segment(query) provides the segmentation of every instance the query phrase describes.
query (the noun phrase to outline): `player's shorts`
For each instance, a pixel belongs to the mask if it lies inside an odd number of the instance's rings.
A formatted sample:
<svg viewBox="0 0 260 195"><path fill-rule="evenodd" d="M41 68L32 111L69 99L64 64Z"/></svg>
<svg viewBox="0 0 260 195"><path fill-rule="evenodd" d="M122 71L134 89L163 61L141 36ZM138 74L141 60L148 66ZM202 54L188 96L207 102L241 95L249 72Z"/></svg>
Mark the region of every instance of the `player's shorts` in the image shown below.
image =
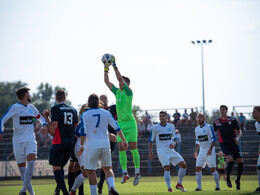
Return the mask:
<svg viewBox="0 0 260 195"><path fill-rule="evenodd" d="M242 158L242 154L241 153L238 145L234 142L226 142L224 143L220 143L220 145L221 149L224 154L225 158L230 158L231 156L234 160L238 158Z"/></svg>
<svg viewBox="0 0 260 195"><path fill-rule="evenodd" d="M257 164L257 168L260 169L260 156L259 154Z"/></svg>
<svg viewBox="0 0 260 195"><path fill-rule="evenodd" d="M138 133L136 121L134 120L130 121L128 121L118 122L118 124L122 131L127 142L137 142ZM117 134L117 141L120 142L122 141L120 137Z"/></svg>
<svg viewBox="0 0 260 195"><path fill-rule="evenodd" d="M78 160L75 154L75 153L74 151L70 157L70 161L73 162L78 162ZM75 149L74 150L75 152Z"/></svg>
<svg viewBox="0 0 260 195"><path fill-rule="evenodd" d="M103 167L108 167L112 166L111 153L110 148L98 148L94 149L87 149L84 158L84 169L92 170L96 170L99 166L99 162L102 168Z"/></svg>
<svg viewBox="0 0 260 195"><path fill-rule="evenodd" d="M196 167L203 167L203 169L206 165L206 163L209 167L210 168L216 167L216 162L215 147L213 147L211 155L207 155L208 149L205 150L201 149L196 160Z"/></svg>
<svg viewBox="0 0 260 195"><path fill-rule="evenodd" d="M175 166L182 161L184 161L184 160L180 154L173 149L169 150L167 151L169 152L162 151L164 152L161 152L157 151L157 154L160 162L162 166L162 167L170 165L170 163Z"/></svg>
<svg viewBox="0 0 260 195"><path fill-rule="evenodd" d="M27 158L26 160L27 155L32 154L36 154L37 156L37 143L35 141L31 141L29 142L17 143L13 143L13 150L15 158L17 162L17 164L23 163L26 162Z"/></svg>
<svg viewBox="0 0 260 195"><path fill-rule="evenodd" d="M79 149L80 149L80 145L75 145L74 154L77 159L78 162L81 168L82 167L84 166L84 159L86 149L85 151L85 148L83 152L80 156L78 153Z"/></svg>
<svg viewBox="0 0 260 195"><path fill-rule="evenodd" d="M61 144L53 144L51 147L49 155L49 164L53 166L61 166L61 167L65 166L74 151L74 143L63 143Z"/></svg>
<svg viewBox="0 0 260 195"><path fill-rule="evenodd" d="M218 173L223 174L225 174L225 169L218 169Z"/></svg>

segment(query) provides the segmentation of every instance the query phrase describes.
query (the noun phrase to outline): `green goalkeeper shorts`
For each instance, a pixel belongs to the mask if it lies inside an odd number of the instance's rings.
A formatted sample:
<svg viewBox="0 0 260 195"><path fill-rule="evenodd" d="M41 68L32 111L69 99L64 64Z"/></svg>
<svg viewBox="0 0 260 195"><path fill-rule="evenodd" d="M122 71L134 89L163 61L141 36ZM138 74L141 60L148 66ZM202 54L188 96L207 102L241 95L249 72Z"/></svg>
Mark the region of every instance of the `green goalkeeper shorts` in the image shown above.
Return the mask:
<svg viewBox="0 0 260 195"><path fill-rule="evenodd" d="M124 121L118 122L118 124L122 131L127 142L137 142L137 138L138 134L137 125L135 120L131 121ZM122 141L120 137L117 134L117 142L121 142Z"/></svg>

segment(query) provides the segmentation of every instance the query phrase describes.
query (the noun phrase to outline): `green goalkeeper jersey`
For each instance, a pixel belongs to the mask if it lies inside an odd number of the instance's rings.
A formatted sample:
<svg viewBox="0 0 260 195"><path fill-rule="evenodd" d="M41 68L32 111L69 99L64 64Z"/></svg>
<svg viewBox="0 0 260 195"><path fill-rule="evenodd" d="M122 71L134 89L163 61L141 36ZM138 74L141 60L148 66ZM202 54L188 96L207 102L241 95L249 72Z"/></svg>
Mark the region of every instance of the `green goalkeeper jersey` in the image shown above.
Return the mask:
<svg viewBox="0 0 260 195"><path fill-rule="evenodd" d="M135 120L134 116L132 112L132 104L133 94L132 92L127 85L126 83L122 91L118 88L113 85L113 87L111 91L115 94L116 100L116 107L118 122L129 121Z"/></svg>

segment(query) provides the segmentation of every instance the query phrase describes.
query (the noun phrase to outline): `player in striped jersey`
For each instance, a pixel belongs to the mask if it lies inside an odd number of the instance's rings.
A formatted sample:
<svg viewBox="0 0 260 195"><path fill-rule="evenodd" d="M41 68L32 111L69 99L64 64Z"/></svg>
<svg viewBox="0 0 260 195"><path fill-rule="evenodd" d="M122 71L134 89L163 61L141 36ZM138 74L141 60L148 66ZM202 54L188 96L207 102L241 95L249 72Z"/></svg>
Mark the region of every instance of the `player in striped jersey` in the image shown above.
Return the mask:
<svg viewBox="0 0 260 195"><path fill-rule="evenodd" d="M196 158L196 169L195 167L196 174L196 178L198 186L198 188L194 191L202 191L201 183L202 175L202 167L205 167L206 163L208 165L215 181L216 185L215 191L216 190L220 190L219 185L219 179L218 174L216 170L216 162L215 147L216 137L212 126L205 123L205 115L200 113L199 112L197 119L199 126L195 128L196 143L195 145L194 158ZM198 153L198 149L200 148L199 155Z"/></svg>
<svg viewBox="0 0 260 195"><path fill-rule="evenodd" d="M31 102L30 89L26 87L22 87L16 91L17 98L19 99L19 102L11 106L3 115L0 120L0 140L2 139L4 130L3 126L6 121L11 117L13 121L13 128L14 132L13 137L13 149L14 155L18 165L21 176L21 180L23 181L23 185L22 189L18 195L22 195L26 194L26 189L31 195L35 195L31 183L31 176L32 178L37 152L37 144L36 142L33 122L34 124L35 119L39 119L40 123L43 125L43 129L47 130L46 123L45 119L40 115L38 110L29 102ZM27 168L26 165L26 160L27 162Z"/></svg>

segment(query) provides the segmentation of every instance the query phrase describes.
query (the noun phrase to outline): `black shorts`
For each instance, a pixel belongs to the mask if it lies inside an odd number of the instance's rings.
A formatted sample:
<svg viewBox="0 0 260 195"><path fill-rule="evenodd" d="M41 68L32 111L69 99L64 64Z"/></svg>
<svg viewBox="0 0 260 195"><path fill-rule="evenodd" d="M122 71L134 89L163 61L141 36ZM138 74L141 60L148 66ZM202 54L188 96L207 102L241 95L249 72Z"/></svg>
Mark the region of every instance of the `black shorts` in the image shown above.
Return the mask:
<svg viewBox="0 0 260 195"><path fill-rule="evenodd" d="M70 161L73 162L78 162L78 160L75 155L75 152L73 151L71 156L70 157Z"/></svg>
<svg viewBox="0 0 260 195"><path fill-rule="evenodd" d="M225 173L225 169L218 169L218 173L223 174Z"/></svg>
<svg viewBox="0 0 260 195"><path fill-rule="evenodd" d="M53 144L51 147L49 155L49 164L53 166L59 166L64 167L70 158L72 154L73 152L74 154L74 144L72 143L64 143L60 144Z"/></svg>
<svg viewBox="0 0 260 195"><path fill-rule="evenodd" d="M115 149L116 142L111 142L110 140L110 143L111 155Z"/></svg>
<svg viewBox="0 0 260 195"><path fill-rule="evenodd" d="M227 158L232 157L234 160L238 158L242 158L242 154L241 153L238 145L234 142L226 142L224 143L220 143L220 145L221 149L224 154L225 158Z"/></svg>

